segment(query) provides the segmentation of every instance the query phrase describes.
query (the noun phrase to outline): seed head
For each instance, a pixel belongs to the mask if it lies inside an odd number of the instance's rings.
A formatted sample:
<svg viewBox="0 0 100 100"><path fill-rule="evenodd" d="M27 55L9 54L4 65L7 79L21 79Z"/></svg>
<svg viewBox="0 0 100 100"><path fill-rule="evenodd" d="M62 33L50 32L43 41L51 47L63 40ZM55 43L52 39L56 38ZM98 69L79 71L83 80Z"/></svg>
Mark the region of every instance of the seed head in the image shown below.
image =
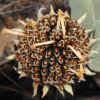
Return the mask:
<svg viewBox="0 0 100 100"><path fill-rule="evenodd" d="M49 89L50 84L51 85L57 88L59 92L63 95L64 95L64 89L68 92L72 94L72 89L70 85L71 84L73 84L76 78L79 81L84 80L84 74L88 72L86 66L86 62L87 64L89 60L88 56L90 52L89 41L90 43L90 41L86 34L86 29L82 28L78 22L80 21L77 21L73 20L61 10L57 10L59 11L56 13L51 13L48 15L42 17L35 22L35 24L31 23L30 22L25 25L24 32L22 32L26 35L22 36L18 36L19 38L19 42L17 46L18 49L16 53L16 58L19 62L24 70L22 70L22 71L30 73L32 78L34 81L34 92L33 96L37 95L37 91L38 85L42 85L44 86L43 90L43 94L42 97L44 97L47 93Z"/></svg>

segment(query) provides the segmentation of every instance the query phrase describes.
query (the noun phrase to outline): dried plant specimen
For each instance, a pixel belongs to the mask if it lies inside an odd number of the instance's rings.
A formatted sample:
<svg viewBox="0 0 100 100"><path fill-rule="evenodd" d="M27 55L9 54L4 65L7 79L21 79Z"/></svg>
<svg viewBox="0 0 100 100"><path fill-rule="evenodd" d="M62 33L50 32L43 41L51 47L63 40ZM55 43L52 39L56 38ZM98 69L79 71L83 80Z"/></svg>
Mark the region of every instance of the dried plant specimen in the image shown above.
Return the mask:
<svg viewBox="0 0 100 100"><path fill-rule="evenodd" d="M27 75L31 76L33 80L33 88L34 86L33 96L37 96L37 89L39 85L43 85L43 92L42 97L43 97L47 94L49 90L49 86L51 85L57 88L57 89L64 97L64 90L68 92L73 95L73 91L71 85L72 83L73 85L76 78L79 82L82 80L84 81L84 74L90 75L94 75L96 73L91 72L86 66L91 59L87 56L91 53L91 40L88 38L87 33L91 31L86 29L82 28L81 24L84 20L86 16L86 14L83 15L80 19L76 20L71 19L71 18L66 11L64 12L60 9L55 13L52 6L51 5L51 9L50 14L43 16L36 21L32 20L34 19L28 19L30 20L26 23L22 21L19 22L24 25L24 29L17 29L7 30L8 33L13 33L17 35L18 35L18 37L19 41L17 45L16 58L18 60L21 67L22 72L23 72Z"/></svg>

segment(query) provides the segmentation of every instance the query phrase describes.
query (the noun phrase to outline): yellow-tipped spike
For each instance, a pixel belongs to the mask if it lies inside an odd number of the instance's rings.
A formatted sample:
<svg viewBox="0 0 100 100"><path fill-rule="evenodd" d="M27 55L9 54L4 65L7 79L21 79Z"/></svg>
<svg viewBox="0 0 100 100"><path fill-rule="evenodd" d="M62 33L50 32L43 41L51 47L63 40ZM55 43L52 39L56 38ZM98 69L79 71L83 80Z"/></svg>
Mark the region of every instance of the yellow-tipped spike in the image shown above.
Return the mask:
<svg viewBox="0 0 100 100"><path fill-rule="evenodd" d="M93 75L96 75L96 73L92 72L86 67L85 70L85 74L87 75L91 75L89 76Z"/></svg>
<svg viewBox="0 0 100 100"><path fill-rule="evenodd" d="M81 80L85 81L84 76L84 72L85 72L84 68L82 64L80 64L80 68L78 73L76 74L79 78L79 80Z"/></svg>
<svg viewBox="0 0 100 100"><path fill-rule="evenodd" d="M87 13L86 13L77 20L78 24L82 24L84 21L87 15Z"/></svg>
<svg viewBox="0 0 100 100"><path fill-rule="evenodd" d="M57 14L58 14L57 26L57 30L60 30L58 29L62 28L64 38L66 35L65 36L66 31L65 27L66 21L65 19L66 17L63 12L63 11L59 9Z"/></svg>
<svg viewBox="0 0 100 100"><path fill-rule="evenodd" d="M63 86L59 86L57 85L54 87L56 87L58 91L62 94L63 97L64 95L64 90Z"/></svg>
<svg viewBox="0 0 100 100"><path fill-rule="evenodd" d="M84 73L85 71L82 64L80 64L80 69L77 71L76 71L71 68L69 68L70 71L76 74L76 75L79 79L80 80L85 81L84 77Z"/></svg>
<svg viewBox="0 0 100 100"><path fill-rule="evenodd" d="M44 85L43 88L43 93L41 97L44 98L42 97L46 96L47 92L48 94L49 86L48 85Z"/></svg>
<svg viewBox="0 0 100 100"><path fill-rule="evenodd" d="M48 14L53 15L55 14L54 9L52 5L50 5L50 13Z"/></svg>
<svg viewBox="0 0 100 100"><path fill-rule="evenodd" d="M69 93L73 96L73 93L72 86L67 84L65 85L64 86L65 91Z"/></svg>

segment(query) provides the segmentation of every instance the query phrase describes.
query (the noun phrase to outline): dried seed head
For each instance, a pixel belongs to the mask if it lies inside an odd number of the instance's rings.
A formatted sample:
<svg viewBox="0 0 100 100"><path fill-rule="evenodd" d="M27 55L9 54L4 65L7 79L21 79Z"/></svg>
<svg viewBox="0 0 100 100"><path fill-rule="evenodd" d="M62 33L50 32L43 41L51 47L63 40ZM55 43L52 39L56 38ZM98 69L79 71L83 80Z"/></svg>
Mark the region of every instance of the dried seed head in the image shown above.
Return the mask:
<svg viewBox="0 0 100 100"><path fill-rule="evenodd" d="M34 81L34 88L36 88L34 91L34 97L37 93L36 94L39 83L40 84L44 85L43 91L43 95L41 96L45 96L47 93L49 88L47 87L50 85L56 86L62 95L64 89L70 93L73 94L72 92L72 88L68 85L72 82L73 84L76 77L79 81L84 79L84 74L88 72L89 72L90 75L90 72L86 70L86 62L88 58L88 54L90 53L90 49L89 44L90 42L88 37L86 37L86 30L79 25L78 23L81 23L79 19L77 24L77 21L73 20L68 16L67 17L65 12L65 14L60 10L58 10L58 14L54 13L53 9L51 6L52 10L50 14L51 15L41 17L34 25L30 22L25 26L24 31L25 36L19 36L19 44L17 45L18 49L16 53L16 58L22 66L22 68L24 68L23 72L27 73L25 72L28 70L31 74L32 78ZM44 92L44 90L46 87L46 92ZM36 83L36 87L35 85ZM68 90L67 88L68 86Z"/></svg>

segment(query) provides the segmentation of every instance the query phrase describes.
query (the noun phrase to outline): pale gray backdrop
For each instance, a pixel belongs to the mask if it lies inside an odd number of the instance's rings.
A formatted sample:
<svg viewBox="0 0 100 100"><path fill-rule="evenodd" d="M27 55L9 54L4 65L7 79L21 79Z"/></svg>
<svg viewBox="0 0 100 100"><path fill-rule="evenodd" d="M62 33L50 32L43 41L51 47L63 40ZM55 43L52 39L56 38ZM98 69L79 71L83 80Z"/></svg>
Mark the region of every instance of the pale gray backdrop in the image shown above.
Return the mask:
<svg viewBox="0 0 100 100"><path fill-rule="evenodd" d="M83 25L83 26L87 28L91 28L96 29L96 38L100 38L100 0L70 0L70 4L72 9L72 18L78 19L76 18L78 18L86 12L88 13L87 17ZM95 44L93 48L92 49L97 51L99 53L97 54L93 54L92 56L92 60L90 64L89 63L90 67L91 68L96 71L100 71L100 40L98 40Z"/></svg>

